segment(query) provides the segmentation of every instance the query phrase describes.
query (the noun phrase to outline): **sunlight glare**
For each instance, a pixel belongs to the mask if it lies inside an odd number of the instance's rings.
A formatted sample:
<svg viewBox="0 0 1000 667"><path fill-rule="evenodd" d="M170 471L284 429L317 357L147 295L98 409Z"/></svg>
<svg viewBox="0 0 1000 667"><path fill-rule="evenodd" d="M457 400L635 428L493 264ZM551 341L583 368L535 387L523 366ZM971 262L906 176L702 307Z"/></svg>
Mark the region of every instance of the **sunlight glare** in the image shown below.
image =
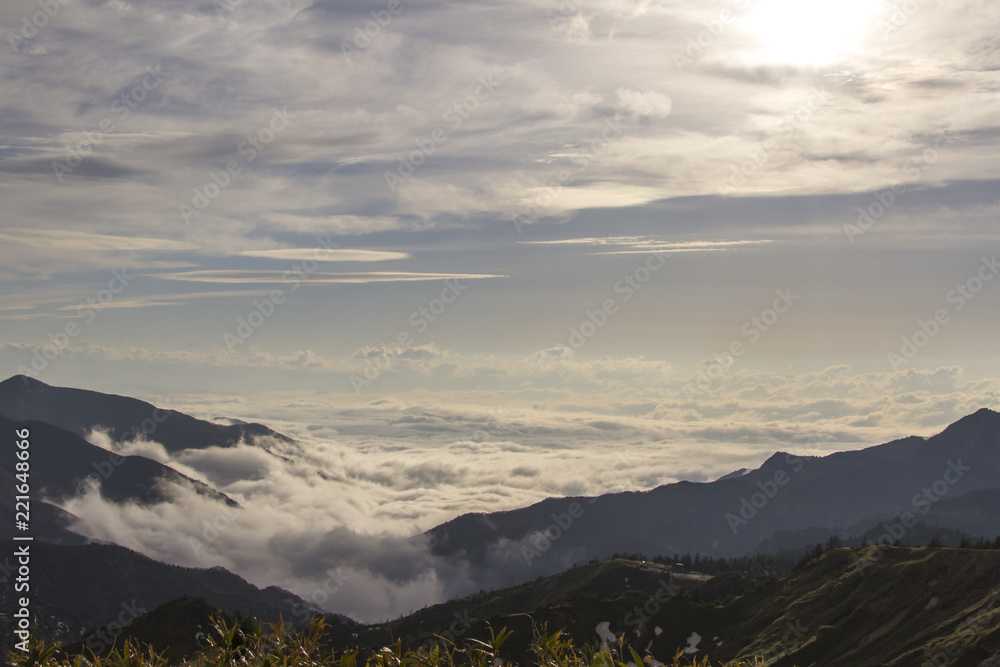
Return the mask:
<svg viewBox="0 0 1000 667"><path fill-rule="evenodd" d="M861 38L873 28L884 6L881 2L870 0L809 1L797 0L760 0L747 16L744 25L759 42L758 56L767 61L807 65L821 65L830 63L860 44Z"/></svg>

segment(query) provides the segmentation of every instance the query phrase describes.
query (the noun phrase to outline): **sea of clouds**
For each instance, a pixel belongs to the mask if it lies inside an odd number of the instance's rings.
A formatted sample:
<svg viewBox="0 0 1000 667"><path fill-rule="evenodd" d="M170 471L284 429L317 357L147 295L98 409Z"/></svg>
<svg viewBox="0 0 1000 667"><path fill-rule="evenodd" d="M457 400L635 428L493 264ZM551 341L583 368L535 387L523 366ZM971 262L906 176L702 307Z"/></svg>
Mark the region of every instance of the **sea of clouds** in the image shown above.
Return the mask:
<svg viewBox="0 0 1000 667"><path fill-rule="evenodd" d="M641 397L627 387L604 386L605 393L549 389L541 400L532 392L414 392L390 396L292 392L253 397L191 395L170 397L171 407L204 418L226 421L221 415L262 422L295 440L264 439L228 448L189 449L169 454L155 436L115 443L97 429L89 440L111 451L149 457L222 491L240 503L240 509L229 508L178 484L169 490L173 501L152 506L107 503L93 487L63 506L80 519L77 529L93 538L115 542L166 562L189 566L224 566L258 585L280 585L321 608L369 621L385 620L451 598L528 579L572 564L549 559L532 565L520 556L519 544L501 543L483 564L434 556L424 532L464 513L508 510L556 496L591 496L626 490L642 490L681 480L706 482L740 468L755 467L777 450L816 455L873 445L910 434L930 436L966 413L1000 404L996 381L964 381L959 369L854 375L844 366L796 376L751 372L726 374L702 398L686 399L677 379L645 385Z"/></svg>

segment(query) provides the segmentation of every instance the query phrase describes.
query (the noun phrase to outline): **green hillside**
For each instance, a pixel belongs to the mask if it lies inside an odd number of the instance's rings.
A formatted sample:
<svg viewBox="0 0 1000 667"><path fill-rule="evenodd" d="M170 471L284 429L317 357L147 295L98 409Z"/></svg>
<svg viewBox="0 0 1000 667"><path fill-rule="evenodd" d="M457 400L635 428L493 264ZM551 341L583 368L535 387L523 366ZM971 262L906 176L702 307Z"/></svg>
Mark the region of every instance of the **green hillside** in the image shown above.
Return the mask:
<svg viewBox="0 0 1000 667"><path fill-rule="evenodd" d="M745 591L721 604L701 603L700 587L710 588L719 578L673 572L666 565L620 560L588 564L532 582L437 605L385 624L361 625L332 616L325 619L321 645L338 656L355 652L360 664L387 656L384 650L427 656L437 645L444 649L479 646L503 627L510 632L498 654L507 663L561 666L572 662L540 661L538 644L559 630L563 641L578 647L607 648L613 653L649 655L648 665L671 664L678 651L688 650L687 658L710 661L712 665L769 665L777 667L908 665L943 665L989 667L1000 663L1000 550L940 548L872 547L864 549L834 549L804 562L780 579L741 580ZM202 647L210 608L190 601L168 604L131 624L121 635L166 651L174 664ZM183 624L185 609L197 609L197 623ZM438 665L421 658L410 663L430 667Z"/></svg>

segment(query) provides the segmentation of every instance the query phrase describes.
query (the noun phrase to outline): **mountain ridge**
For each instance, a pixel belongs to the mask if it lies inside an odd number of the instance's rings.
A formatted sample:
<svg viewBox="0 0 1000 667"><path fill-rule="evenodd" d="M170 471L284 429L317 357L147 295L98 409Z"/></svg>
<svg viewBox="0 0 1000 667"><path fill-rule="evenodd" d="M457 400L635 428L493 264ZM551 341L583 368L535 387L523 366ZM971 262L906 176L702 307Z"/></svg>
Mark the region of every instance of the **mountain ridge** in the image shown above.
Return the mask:
<svg viewBox="0 0 1000 667"><path fill-rule="evenodd" d="M36 502L47 500L57 503L80 493L83 484L92 481L97 485L103 497L114 502L134 502L145 504L170 501L171 497L159 484L160 480L188 485L201 495L236 507L238 503L209 485L186 476L170 467L143 456L120 456L88 442L76 433L42 421L14 420L0 414L0 429L8 433L27 428L30 434L32 492ZM5 449L0 456L6 470L15 470L14 447ZM13 481L0 474L0 493L12 490L5 487Z"/></svg>
<svg viewBox="0 0 1000 667"><path fill-rule="evenodd" d="M258 438L271 438L285 442L294 442L291 438L258 423L243 423L224 425L198 419L171 409L162 409L150 403L130 397L82 389L53 386L24 375L17 375L0 382L0 413L14 420L32 420L43 421L87 437L94 428L105 428L113 441L120 442L140 436L152 437L169 452L212 447L231 447L241 442L251 443Z"/></svg>
<svg viewBox="0 0 1000 667"><path fill-rule="evenodd" d="M962 418L932 437L910 436L863 449L831 453L822 457L807 457L779 451L767 458L761 466L735 478L731 474L711 482L677 482L642 492L625 492L590 498L550 498L524 508L494 513L468 513L427 531L436 554L448 557L465 557L485 563L502 548L529 554L539 551L539 558L529 557L519 576L529 577L562 566L617 552L636 552L650 554L697 552L713 556L735 556L749 552L780 529L788 531L846 526L869 518L894 516L905 511L918 512L942 499L934 495L929 499L917 500L923 489L932 487L952 499L977 490L1000 488L1000 414L986 407ZM570 529L549 530L570 503L577 503L583 510ZM985 526L1000 533L1000 518ZM559 535L554 541L545 537L545 531Z"/></svg>
<svg viewBox="0 0 1000 667"><path fill-rule="evenodd" d="M733 577L678 574L669 566L619 559L583 565L524 584L429 607L393 621L365 625L330 616L323 633L328 647L339 655L356 649L359 665L388 650L429 652L434 647L489 641L491 635L502 628L513 632L498 654L503 664L557 664L539 661L530 648L534 637L555 632L578 646L608 646L629 655L629 648L667 665L679 650L698 660L709 658L713 664L765 664L775 667L884 665L894 667L940 664L990 667L1000 661L1000 551L938 548L874 547L863 549L834 548L801 561L786 574L742 585L742 591L719 598L717 588L729 589ZM209 620L222 614L203 600L186 598L173 601L127 624L120 636L171 649L172 664L191 658L204 644L199 638ZM86 639L66 647L72 653L83 651Z"/></svg>

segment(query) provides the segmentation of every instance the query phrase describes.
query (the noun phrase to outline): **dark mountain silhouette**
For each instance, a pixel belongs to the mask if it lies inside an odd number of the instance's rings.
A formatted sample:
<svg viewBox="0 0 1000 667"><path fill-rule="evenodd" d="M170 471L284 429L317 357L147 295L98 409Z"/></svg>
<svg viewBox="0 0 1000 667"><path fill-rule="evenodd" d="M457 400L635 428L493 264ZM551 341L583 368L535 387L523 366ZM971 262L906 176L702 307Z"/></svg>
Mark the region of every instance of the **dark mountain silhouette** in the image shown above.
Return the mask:
<svg viewBox="0 0 1000 667"><path fill-rule="evenodd" d="M170 452L186 449L201 449L214 446L229 447L243 441L252 444L256 438L270 438L290 442L289 438L262 425L245 423L222 425L198 419L173 410L160 409L149 403L132 398L86 390L51 386L27 376L19 375L0 382L0 414L17 421L32 420L43 421L85 436L98 427L106 429L115 442L135 439L136 435L143 435L161 444Z"/></svg>
<svg viewBox="0 0 1000 667"><path fill-rule="evenodd" d="M756 549L756 553L773 554L790 549L796 549L808 544L825 543L834 534L842 540L845 546L865 546L877 543L891 543L898 539L906 545L916 546L925 544L935 535L941 538L945 546L958 546L964 537L1000 534L998 523L1000 516L1000 489L983 489L952 498L943 498L915 524L901 531L903 516L871 518L851 526L836 528L813 528L800 531L777 531L772 537L761 542Z"/></svg>
<svg viewBox="0 0 1000 667"><path fill-rule="evenodd" d="M147 458L136 456L121 457L85 441L80 435L40 421L14 420L0 415L0 432L13 439L15 431L27 428L30 433L30 479L32 506L47 499L57 501L77 494L81 486L88 478L99 483L102 496L114 502L132 501L142 503L153 503L171 500L159 481L174 482L189 486L204 495L235 506L236 502L207 485L185 476L169 467ZM15 470L15 450L12 445L2 448L0 463L0 493L5 503L14 497L14 479L10 472ZM39 521L40 516L32 516L31 529L55 529L54 524ZM9 531L10 522L5 522L0 531Z"/></svg>
<svg viewBox="0 0 1000 667"><path fill-rule="evenodd" d="M31 543L31 607L36 615L36 630L40 636L66 641L80 637L84 630L109 626L113 629L128 624L147 612L181 596L196 596L231 615L237 613L258 618L265 622L277 622L281 616L288 622L299 623L318 611L290 592L273 586L261 589L221 567L202 569L167 565L120 546L107 544L93 544L77 546L49 544L37 541ZM0 609L12 609L13 587L5 580L0 587ZM0 619L4 641L12 636L8 616ZM14 554L14 543L6 541L0 543L4 554ZM103 632L105 639L118 633Z"/></svg>
<svg viewBox="0 0 1000 667"><path fill-rule="evenodd" d="M205 646L204 636L212 632L213 625L218 619L232 625L234 619L219 608L198 597L180 597L156 608L123 627L104 626L90 630L80 638L67 643L62 649L65 654L71 656L81 655L90 658L92 654L101 657L107 656L114 648L121 648L125 642L134 641L143 646L149 646L173 664L179 664Z"/></svg>
<svg viewBox="0 0 1000 667"><path fill-rule="evenodd" d="M951 664L986 665L1000 657L1000 551L875 547L864 550L835 549L796 568L792 572L721 604L699 603L699 588L711 586L714 578L693 589L661 569L656 577L641 577L635 570L652 569L649 564L632 563L633 573L619 571L617 593L573 591L561 598L555 594L537 607L480 616L464 636L487 639L486 622L495 629L506 627L515 631L508 648L523 665L534 628L564 628L578 645L597 642L602 625L605 637L623 638L641 654L648 651L661 662L668 663L678 649L697 648L692 657L710 657L713 664L765 655L774 667ZM450 602L436 625L427 624L416 640L424 642L446 628L447 611L460 612L472 606L473 599ZM587 564L555 578L543 578L525 586L543 591L552 589L554 581L572 579L598 566ZM407 618L396 622L397 636L406 636Z"/></svg>
<svg viewBox="0 0 1000 667"><path fill-rule="evenodd" d="M679 482L644 492L617 493L594 498L548 499L523 509L487 514L467 514L428 531L435 553L491 567L500 562L519 581L592 559L620 552L653 555L690 552L716 556L735 556L748 553L780 530L836 529L869 521L869 526L907 512L920 521L937 509L933 522L947 528L950 521L984 536L1000 533L1000 514L989 514L991 492L1000 489L1000 414L984 408L930 438L910 437L858 451L841 452L823 457L800 457L780 451L750 473L706 483Z"/></svg>
<svg viewBox="0 0 1000 667"><path fill-rule="evenodd" d="M56 506L33 498L29 507L31 534L37 539L57 543L80 544L86 539L68 529L74 517ZM23 508L16 507L17 487L19 483L15 477L15 469L9 453L9 448L5 448L4 459L0 465L0 516L4 517L0 524L0 539L9 539L18 533L15 524L15 513Z"/></svg>
<svg viewBox="0 0 1000 667"><path fill-rule="evenodd" d="M679 575L669 566L623 560L591 563L521 585L436 605L384 624L361 625L335 616L328 619L325 638L337 655L359 647L359 665L381 648L401 642L403 649L428 649L437 644L488 640L490 629L514 631L499 653L505 663L525 665L538 664L528 647L536 633L561 631L579 647L607 641L615 649L621 644L668 664L678 650L690 650L688 657L781 667L820 665L828 667L944 665L995 665L1000 659L1000 551L932 548L872 547L865 549L833 549L800 564L784 576L761 581L719 602L714 594L701 595L727 576ZM119 634L166 652L174 665L191 656L201 647L200 635L221 611L204 600L187 598L173 601L128 624ZM71 654L84 650L84 640L66 647Z"/></svg>

